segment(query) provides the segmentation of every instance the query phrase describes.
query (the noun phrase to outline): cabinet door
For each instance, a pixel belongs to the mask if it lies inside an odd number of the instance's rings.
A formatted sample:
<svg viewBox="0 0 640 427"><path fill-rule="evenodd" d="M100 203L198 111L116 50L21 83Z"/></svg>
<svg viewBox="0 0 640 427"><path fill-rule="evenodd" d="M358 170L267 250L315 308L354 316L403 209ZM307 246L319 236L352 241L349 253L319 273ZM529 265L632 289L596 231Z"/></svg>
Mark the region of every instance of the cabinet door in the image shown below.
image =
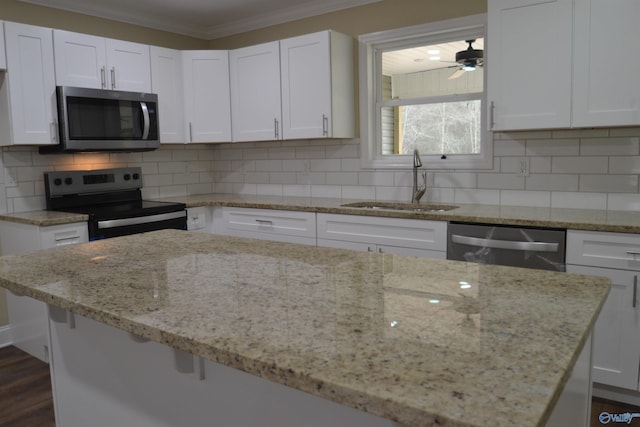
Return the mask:
<svg viewBox="0 0 640 427"><path fill-rule="evenodd" d="M490 46L487 59L488 99L490 103L489 128L493 130L507 130L570 127L571 90L572 26L572 0L488 0L488 42Z"/></svg>
<svg viewBox="0 0 640 427"><path fill-rule="evenodd" d="M281 125L281 100L279 43L277 41L230 51L230 73L233 137L233 141L246 141L277 140L282 138Z"/></svg>
<svg viewBox="0 0 640 427"><path fill-rule="evenodd" d="M70 86L101 89L107 88L107 80L105 60L106 54L104 38L95 36L60 30L54 30L54 41L55 63L56 84L62 86Z"/></svg>
<svg viewBox="0 0 640 427"><path fill-rule="evenodd" d="M2 70L6 69L6 58L5 50L4 29L4 24L1 20L0 23L0 70Z"/></svg>
<svg viewBox="0 0 640 427"><path fill-rule="evenodd" d="M149 46L147 45L111 39L106 39L106 60L110 85L108 88L118 90L140 92L151 92L151 78Z"/></svg>
<svg viewBox="0 0 640 427"><path fill-rule="evenodd" d="M567 265L567 272L573 273L609 277L612 281L612 287L594 328L593 371L593 381L604 384L632 390L638 390L638 381L640 354L640 342L637 338L640 330L640 304L635 299L637 288L638 272L582 266Z"/></svg>
<svg viewBox="0 0 640 427"><path fill-rule="evenodd" d="M188 133L187 142L231 142L231 125L229 79L229 59L227 51L183 51L184 107Z"/></svg>
<svg viewBox="0 0 640 427"><path fill-rule="evenodd" d="M354 117L353 41L351 37L332 31L324 31L280 41L282 102L282 128L283 139L315 138L331 137L338 138L349 138L354 136L355 116Z"/></svg>
<svg viewBox="0 0 640 427"><path fill-rule="evenodd" d="M7 127L11 127L12 135L12 140L3 140L0 144L35 145L57 144L55 83L54 70L53 37L51 29L10 22L5 22L5 29L7 64L6 87L2 89L5 105L11 106L2 115L0 121L4 125L3 120L9 120Z"/></svg>
<svg viewBox="0 0 640 427"><path fill-rule="evenodd" d="M637 22L640 15L640 3L636 0L583 0L575 2L574 61L573 79L574 83L573 126L623 126L640 124L640 63L637 44L640 37L640 27Z"/></svg>
<svg viewBox="0 0 640 427"><path fill-rule="evenodd" d="M284 40L280 41L282 100L282 131L284 139L328 137L331 127L331 81L329 31Z"/></svg>
<svg viewBox="0 0 640 427"><path fill-rule="evenodd" d="M185 142L183 98L182 59L180 51L153 46L150 47L151 62L152 92L158 95L160 135L161 143L181 143Z"/></svg>

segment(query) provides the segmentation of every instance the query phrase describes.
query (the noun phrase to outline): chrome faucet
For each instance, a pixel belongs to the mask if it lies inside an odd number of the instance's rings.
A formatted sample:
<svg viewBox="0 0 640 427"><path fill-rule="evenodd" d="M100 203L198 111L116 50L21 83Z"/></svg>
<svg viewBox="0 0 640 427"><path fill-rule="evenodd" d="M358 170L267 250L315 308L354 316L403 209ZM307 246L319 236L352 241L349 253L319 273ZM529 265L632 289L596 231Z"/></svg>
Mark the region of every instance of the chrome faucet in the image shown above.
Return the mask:
<svg viewBox="0 0 640 427"><path fill-rule="evenodd" d="M422 167L422 163L417 149L415 149L413 157L413 176L412 203L419 203L420 199L422 198L426 191L426 171L422 173L423 183L422 185L418 186L418 181L417 176L418 168Z"/></svg>

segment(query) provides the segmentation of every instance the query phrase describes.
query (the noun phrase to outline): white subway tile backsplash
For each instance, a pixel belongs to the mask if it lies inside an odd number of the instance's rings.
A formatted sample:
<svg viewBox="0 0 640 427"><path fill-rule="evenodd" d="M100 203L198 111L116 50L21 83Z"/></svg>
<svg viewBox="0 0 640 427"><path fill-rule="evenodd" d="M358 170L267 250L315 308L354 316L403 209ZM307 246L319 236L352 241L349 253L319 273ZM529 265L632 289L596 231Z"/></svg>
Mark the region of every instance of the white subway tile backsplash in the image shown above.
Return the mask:
<svg viewBox="0 0 640 427"><path fill-rule="evenodd" d="M608 158L603 156L599 156L597 157L553 157L552 162L552 173L579 174L606 174L608 171Z"/></svg>
<svg viewBox="0 0 640 427"><path fill-rule="evenodd" d="M579 175L551 174L535 174L525 178L525 190L568 191L579 191Z"/></svg>
<svg viewBox="0 0 640 427"><path fill-rule="evenodd" d="M580 190L588 192L621 193L638 193L638 175L580 175Z"/></svg>
<svg viewBox="0 0 640 427"><path fill-rule="evenodd" d="M608 194L607 203L607 209L610 210L636 211L640 211L640 194Z"/></svg>
<svg viewBox="0 0 640 427"><path fill-rule="evenodd" d="M504 190L500 192L500 205L509 206L515 206L546 207L550 206L551 196L550 192L544 191L520 191Z"/></svg>
<svg viewBox="0 0 640 427"><path fill-rule="evenodd" d="M636 156L640 154L640 138L636 137L619 137L615 138L585 138L580 140L580 154L584 156L589 156L593 155L600 156L631 155L635 155Z"/></svg>
<svg viewBox="0 0 640 427"><path fill-rule="evenodd" d="M484 173L479 173L477 177L477 187L483 189L500 189L523 190L525 182L524 177L519 177L512 174Z"/></svg>
<svg viewBox="0 0 640 427"><path fill-rule="evenodd" d="M342 185L342 191L341 198L346 199L375 200L376 194L375 187L357 186Z"/></svg>
<svg viewBox="0 0 640 427"><path fill-rule="evenodd" d="M44 202L44 184L41 174L50 170L93 169L123 166L141 166L144 180L143 196L153 198L215 192L245 194L259 194L409 201L411 197L412 169L384 170L360 169L360 139L340 140L321 140L278 141L234 144L165 144L158 150L140 153L102 153L63 155L39 155L35 147L6 147L2 149L3 172L0 176L0 211L9 211L41 209ZM633 128L511 132L494 133L493 170L428 171L427 193L423 201L450 203L476 203L549 207L578 207L600 209L636 209L640 204L640 127ZM528 162L529 177L517 176L521 159Z"/></svg>
<svg viewBox="0 0 640 427"><path fill-rule="evenodd" d="M589 193L585 192L581 193L575 192L563 192L553 191L551 194L551 208L594 209L602 210L606 209L607 203L607 197L606 193Z"/></svg>
<svg viewBox="0 0 640 427"><path fill-rule="evenodd" d="M609 157L609 174L627 174L631 173L636 174L640 174L640 156L627 156L623 157Z"/></svg>
<svg viewBox="0 0 640 427"><path fill-rule="evenodd" d="M526 154L529 156L578 156L580 147L579 143L579 139L552 139L532 140L528 140L526 146Z"/></svg>
<svg viewBox="0 0 640 427"><path fill-rule="evenodd" d="M453 201L454 203L469 204L481 204L500 205L500 191L498 190L465 189L455 189L455 196Z"/></svg>

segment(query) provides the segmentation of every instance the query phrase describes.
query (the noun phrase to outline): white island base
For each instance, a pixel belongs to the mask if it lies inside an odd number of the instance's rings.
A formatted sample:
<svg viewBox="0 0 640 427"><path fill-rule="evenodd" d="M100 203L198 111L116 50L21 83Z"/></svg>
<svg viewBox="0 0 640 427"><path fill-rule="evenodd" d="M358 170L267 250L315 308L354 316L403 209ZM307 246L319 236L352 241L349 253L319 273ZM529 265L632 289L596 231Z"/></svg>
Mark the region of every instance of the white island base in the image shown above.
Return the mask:
<svg viewBox="0 0 640 427"><path fill-rule="evenodd" d="M49 306L49 319L51 356L50 360L55 407L56 425L67 427L110 427L117 426L156 427L210 426L233 427L329 427L400 427L395 422L320 398L169 347L165 345L145 340L120 330L56 307ZM590 403L590 365L591 339L589 339L569 381L546 426L588 426Z"/></svg>

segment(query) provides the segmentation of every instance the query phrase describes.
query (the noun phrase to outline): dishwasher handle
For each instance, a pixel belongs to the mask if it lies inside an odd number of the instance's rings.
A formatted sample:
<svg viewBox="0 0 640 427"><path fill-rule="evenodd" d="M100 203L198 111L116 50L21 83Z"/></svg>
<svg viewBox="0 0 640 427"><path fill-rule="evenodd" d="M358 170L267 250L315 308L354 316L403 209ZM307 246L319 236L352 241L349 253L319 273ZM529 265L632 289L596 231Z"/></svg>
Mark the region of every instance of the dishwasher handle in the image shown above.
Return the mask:
<svg viewBox="0 0 640 427"><path fill-rule="evenodd" d="M519 241L512 241L489 239L466 236L454 234L451 237L451 242L473 246L500 249L504 249L521 251L540 252L557 252L559 247L558 243L539 242Z"/></svg>

